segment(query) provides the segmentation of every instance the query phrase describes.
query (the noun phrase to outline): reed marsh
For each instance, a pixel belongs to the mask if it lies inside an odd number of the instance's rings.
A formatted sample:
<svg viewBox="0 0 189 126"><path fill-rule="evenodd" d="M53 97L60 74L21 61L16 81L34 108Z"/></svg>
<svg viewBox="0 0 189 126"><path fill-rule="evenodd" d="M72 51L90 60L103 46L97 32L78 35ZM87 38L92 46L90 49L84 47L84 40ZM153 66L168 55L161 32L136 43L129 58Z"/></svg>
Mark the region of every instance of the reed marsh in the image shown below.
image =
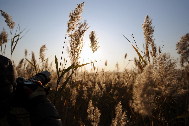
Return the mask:
<svg viewBox="0 0 189 126"><path fill-rule="evenodd" d="M42 45L39 50L39 54L25 50L25 57L19 57L20 61L15 66L18 76L28 78L39 72L46 70L50 71L52 75L50 83L47 85L51 88L48 95L49 98L57 108L62 120L63 125L86 126L153 126L181 125L185 126L189 125L189 43L189 33L182 36L179 42L175 45L181 60L180 60L179 68L176 60L170 57L169 53L163 52L160 45L155 42L154 33L155 31L151 17L147 15L144 19L142 27L145 42L143 50L139 48L135 40L131 41L124 35L119 37L123 37L130 47L134 50L137 55L134 59L135 69L126 69L123 71L119 71L119 63L116 64L116 70L114 72L99 70L95 66L94 62L79 63L81 51L82 53L84 36L88 30L89 31L90 47L94 54L100 48L98 38L95 31L91 30L87 21L81 19L83 10L85 3L79 3L76 7L70 14L67 24L66 42L68 49L68 55L67 59L63 57L65 49L60 52L62 56L60 58L54 54L54 61L49 61L48 56L45 52L49 48L45 45ZM13 33L16 24L8 14L2 10L0 10L2 16L10 32L8 32L4 29L1 29L0 39L1 55L5 54L4 50L8 50L12 55L17 45L18 47L24 31L19 28ZM91 71L80 70L87 65L93 66L93 70ZM6 48L7 43L12 45L10 51ZM128 52L122 57L126 59L129 54ZM104 67L108 66L108 61L106 60L104 64ZM63 47L67 48L64 44Z"/></svg>

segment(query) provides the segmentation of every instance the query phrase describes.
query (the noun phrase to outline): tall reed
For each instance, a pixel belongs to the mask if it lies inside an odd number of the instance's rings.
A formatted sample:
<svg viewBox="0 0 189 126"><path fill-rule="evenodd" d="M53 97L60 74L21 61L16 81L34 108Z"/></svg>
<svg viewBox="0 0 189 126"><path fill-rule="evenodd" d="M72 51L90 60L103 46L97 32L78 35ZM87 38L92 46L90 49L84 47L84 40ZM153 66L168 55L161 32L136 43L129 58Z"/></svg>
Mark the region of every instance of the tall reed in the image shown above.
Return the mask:
<svg viewBox="0 0 189 126"><path fill-rule="evenodd" d="M180 60L181 65L183 66L185 64L189 64L189 33L188 33L184 35L183 35L180 40L181 41L177 42L176 47L178 54L180 54L181 55Z"/></svg>

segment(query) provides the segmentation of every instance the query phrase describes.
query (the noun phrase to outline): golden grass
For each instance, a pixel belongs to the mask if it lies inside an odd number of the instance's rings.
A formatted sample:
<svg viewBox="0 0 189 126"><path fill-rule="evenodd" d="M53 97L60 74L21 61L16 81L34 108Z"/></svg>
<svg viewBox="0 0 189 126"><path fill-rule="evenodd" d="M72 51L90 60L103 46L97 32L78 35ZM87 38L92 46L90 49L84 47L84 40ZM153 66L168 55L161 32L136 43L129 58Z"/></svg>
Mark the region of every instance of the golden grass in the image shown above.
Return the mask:
<svg viewBox="0 0 189 126"><path fill-rule="evenodd" d="M117 70L116 72L107 72L103 70L98 72L90 73L86 71L82 72L78 72L77 69L89 64L88 63L79 65L78 60L82 49L83 37L88 29L88 24L81 21L81 15L84 7L84 3L80 3L70 14L68 23L67 36L69 47L69 57L71 61L71 65L66 68L61 65L66 64L68 60L61 57L61 62L55 55L55 71L53 70L45 54L46 48L45 44L41 46L39 55L40 59L38 61L33 51L31 57L28 59L28 51L25 49L25 58L22 58L16 68L18 75L28 78L41 71L48 70L52 73L52 81L47 85L51 87L48 97L54 104L59 112L63 125L91 125L95 126L100 125L107 126L111 125L116 126L127 125L132 126L139 125L143 126L150 125L189 125L188 108L189 110L189 74L188 59L186 60L185 65L182 69L176 69L176 62L167 55L161 52L161 47L158 54L153 36L154 28L152 25L152 21L149 16L146 15L143 27L145 42L145 48L143 52L138 48L135 39L133 43L124 36L129 42L139 57L134 58L136 68L132 70L125 69L125 72L119 72L119 63L116 64ZM178 52L183 57L188 58L187 52L183 46L188 47L188 34L187 34L181 38L177 45ZM98 42L94 31L92 31L89 36L91 40L91 48L94 53L98 48ZM1 14L5 18L5 22L12 22L7 24L11 30L14 24L4 11L1 10ZM6 35L4 30L0 37L1 47L6 41ZM15 44L20 40L20 31L17 35L12 38L12 42ZM11 50L11 54L13 53L16 46L17 45L12 45ZM106 60L105 67L109 64ZM125 59L127 58L127 54L125 54Z"/></svg>

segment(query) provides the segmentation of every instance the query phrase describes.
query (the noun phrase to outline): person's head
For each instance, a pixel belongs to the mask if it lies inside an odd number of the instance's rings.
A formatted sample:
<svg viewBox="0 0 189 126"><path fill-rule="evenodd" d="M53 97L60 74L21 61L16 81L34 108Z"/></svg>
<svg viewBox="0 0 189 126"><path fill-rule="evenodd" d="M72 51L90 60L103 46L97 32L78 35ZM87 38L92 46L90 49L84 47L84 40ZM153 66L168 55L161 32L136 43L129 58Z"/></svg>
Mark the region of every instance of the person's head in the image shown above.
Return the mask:
<svg viewBox="0 0 189 126"><path fill-rule="evenodd" d="M1 107L6 107L7 101L8 101L10 97L12 92L13 92L13 87L15 84L15 73L14 68L12 64L11 60L1 55L0 56L0 104L1 110L0 114L2 114L2 110L3 108Z"/></svg>

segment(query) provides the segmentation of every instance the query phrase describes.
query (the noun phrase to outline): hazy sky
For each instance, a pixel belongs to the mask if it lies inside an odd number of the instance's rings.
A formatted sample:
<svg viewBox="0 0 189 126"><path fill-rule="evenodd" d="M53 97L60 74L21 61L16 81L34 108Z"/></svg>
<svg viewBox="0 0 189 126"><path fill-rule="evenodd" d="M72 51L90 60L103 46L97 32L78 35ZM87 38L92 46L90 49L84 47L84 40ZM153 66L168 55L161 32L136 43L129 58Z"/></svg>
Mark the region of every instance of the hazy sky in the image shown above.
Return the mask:
<svg viewBox="0 0 189 126"><path fill-rule="evenodd" d="M69 14L80 2L85 2L85 4L82 16L83 20L86 20L90 27L84 38L85 45L80 59L85 62L92 60L98 60L98 67L104 67L104 62L108 60L108 67L104 69L115 69L115 65L118 61L121 69L132 65L132 62L128 62L128 60L132 60L136 54L131 46L123 36L123 34L132 40L131 34L134 34L137 43L141 49L144 42L142 27L143 22L146 15L149 15L152 19L155 30L154 34L155 42L158 46L164 45L163 52L169 52L174 59L178 58L176 51L176 43L181 39L179 38L189 32L189 0L29 0L0 0L0 9L10 14L15 22L20 25L22 29L26 29L27 33L18 44L14 54L13 55L13 59L18 60L24 57L24 49L27 49L29 52L34 51L37 55L40 47L45 43L48 49L46 53L49 58L53 60L55 55L60 58L62 50L66 52L63 48L65 39L65 35L67 28L67 23ZM93 30L96 31L100 47L96 53L92 54L92 52L89 48L89 38L88 40L89 32ZM0 29L7 28L2 17L0 17ZM127 60L123 59L126 52L128 55Z"/></svg>

